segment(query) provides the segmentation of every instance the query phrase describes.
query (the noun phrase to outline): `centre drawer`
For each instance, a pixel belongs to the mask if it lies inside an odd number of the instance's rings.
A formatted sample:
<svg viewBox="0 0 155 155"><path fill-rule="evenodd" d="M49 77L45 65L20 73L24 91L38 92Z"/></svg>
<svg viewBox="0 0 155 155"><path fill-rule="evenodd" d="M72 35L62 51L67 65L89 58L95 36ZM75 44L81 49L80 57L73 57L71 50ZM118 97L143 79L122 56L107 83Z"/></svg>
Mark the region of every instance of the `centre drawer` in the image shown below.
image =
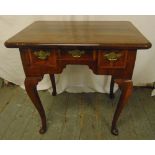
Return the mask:
<svg viewBox="0 0 155 155"><path fill-rule="evenodd" d="M80 49L76 48L78 49L74 48L76 49L60 49L58 52L58 59L64 61L62 60L67 61L72 61L76 62L81 61L94 61L96 58L96 52L92 49Z"/></svg>

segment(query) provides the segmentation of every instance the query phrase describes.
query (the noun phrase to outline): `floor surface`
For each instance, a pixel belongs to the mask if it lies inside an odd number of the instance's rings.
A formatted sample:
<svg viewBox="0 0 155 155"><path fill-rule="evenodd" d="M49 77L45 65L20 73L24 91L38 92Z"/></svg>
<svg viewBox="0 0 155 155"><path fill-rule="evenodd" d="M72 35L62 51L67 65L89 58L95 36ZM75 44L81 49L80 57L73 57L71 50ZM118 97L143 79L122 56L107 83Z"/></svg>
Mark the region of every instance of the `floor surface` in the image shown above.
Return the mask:
<svg viewBox="0 0 155 155"><path fill-rule="evenodd" d="M135 88L131 97L126 107L122 113L118 122L119 136L115 136L110 133L111 122L113 115L120 93L118 90L115 95L115 99L109 99L109 96L107 94L95 93L80 93L76 94L72 93L63 93L58 95L54 97L47 91L40 91L39 94L46 112L48 129L46 133L42 135L38 133L40 125L40 119L37 112L34 107L32 103L28 97L25 91L19 87L15 86L8 86L0 89L0 139L5 139L9 140L14 139L45 139L58 140L62 139L64 140L68 139L99 140L113 140L126 139L124 140L133 139L155 139L155 97L150 96L152 90L141 88Z"/></svg>

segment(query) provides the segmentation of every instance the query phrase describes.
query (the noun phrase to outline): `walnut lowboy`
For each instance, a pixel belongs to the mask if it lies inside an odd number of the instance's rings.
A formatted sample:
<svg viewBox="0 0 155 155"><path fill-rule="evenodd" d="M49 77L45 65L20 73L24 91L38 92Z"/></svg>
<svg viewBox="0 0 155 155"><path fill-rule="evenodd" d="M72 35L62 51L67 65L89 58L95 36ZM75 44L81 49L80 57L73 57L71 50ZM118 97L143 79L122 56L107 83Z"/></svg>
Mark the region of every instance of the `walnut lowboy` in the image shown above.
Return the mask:
<svg viewBox="0 0 155 155"><path fill-rule="evenodd" d="M43 22L39 21L32 24L27 28L5 42L6 47L11 48L19 48L24 69L26 77L25 82L25 86L27 93L31 99L34 105L38 111L41 119L42 125L39 133L46 133L46 117L45 112L36 89L38 82L42 80L44 74L49 74L50 76L53 89L53 96L57 95L56 94L56 88L54 74L58 74L61 73L66 65L73 64L88 65L93 72L98 75L112 75L110 87L110 98L114 97L113 91L114 83L117 83L122 91L120 98L115 111L112 123L111 133L118 136L118 130L116 125L120 114L126 104L128 99L131 94L133 85L131 81L135 62L136 58L137 49L146 49L151 47L151 43L129 22Z"/></svg>

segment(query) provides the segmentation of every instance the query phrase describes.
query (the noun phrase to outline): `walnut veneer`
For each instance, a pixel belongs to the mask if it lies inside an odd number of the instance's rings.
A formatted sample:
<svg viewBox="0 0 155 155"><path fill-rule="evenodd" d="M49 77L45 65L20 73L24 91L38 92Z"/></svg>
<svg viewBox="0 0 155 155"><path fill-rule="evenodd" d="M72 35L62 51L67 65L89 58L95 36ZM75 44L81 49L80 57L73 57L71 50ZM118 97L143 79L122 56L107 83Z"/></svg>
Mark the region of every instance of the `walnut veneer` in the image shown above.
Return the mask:
<svg viewBox="0 0 155 155"><path fill-rule="evenodd" d="M19 48L24 69L26 77L25 82L25 87L28 94L39 113L41 118L42 125L39 133L44 133L46 130L46 117L45 112L37 92L36 87L39 81L41 81L44 75L49 73L52 84L53 90L53 96L57 95L56 94L56 88L54 74L58 74L62 72L64 67L69 64L73 64L88 65L93 72L98 75L112 75L112 78L110 88L110 97L113 98L114 96L113 91L114 83L117 83L122 91L113 119L112 124L111 131L113 135L118 135L118 130L116 126L118 118L126 103L128 99L131 94L133 85L132 82L132 76L136 58L137 49L147 49L151 47L151 43L129 22L125 21L77 21L60 21L38 21L33 23L22 31L17 34L5 42L6 47L11 48Z"/></svg>

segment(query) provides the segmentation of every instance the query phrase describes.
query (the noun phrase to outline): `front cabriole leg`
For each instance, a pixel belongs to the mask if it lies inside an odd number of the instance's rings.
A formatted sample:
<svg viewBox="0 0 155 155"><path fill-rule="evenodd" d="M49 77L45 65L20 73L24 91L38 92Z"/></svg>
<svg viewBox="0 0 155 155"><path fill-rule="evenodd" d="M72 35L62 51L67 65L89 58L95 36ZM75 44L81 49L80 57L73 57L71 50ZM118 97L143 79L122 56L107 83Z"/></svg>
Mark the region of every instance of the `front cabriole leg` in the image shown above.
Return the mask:
<svg viewBox="0 0 155 155"><path fill-rule="evenodd" d="M37 86L38 82L42 80L42 77L26 77L25 82L25 86L27 93L30 98L32 102L36 108L39 114L41 119L42 125L39 131L42 134L46 132L46 117L45 112L40 99L37 91Z"/></svg>
<svg viewBox="0 0 155 155"><path fill-rule="evenodd" d="M126 80L118 79L114 81L119 85L119 86L122 92L118 103L117 106L113 119L112 123L111 132L114 135L118 135L119 133L118 129L117 128L117 121L120 115L120 114L122 111L128 100L128 99L132 92L133 86L133 84L131 80Z"/></svg>

